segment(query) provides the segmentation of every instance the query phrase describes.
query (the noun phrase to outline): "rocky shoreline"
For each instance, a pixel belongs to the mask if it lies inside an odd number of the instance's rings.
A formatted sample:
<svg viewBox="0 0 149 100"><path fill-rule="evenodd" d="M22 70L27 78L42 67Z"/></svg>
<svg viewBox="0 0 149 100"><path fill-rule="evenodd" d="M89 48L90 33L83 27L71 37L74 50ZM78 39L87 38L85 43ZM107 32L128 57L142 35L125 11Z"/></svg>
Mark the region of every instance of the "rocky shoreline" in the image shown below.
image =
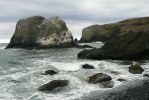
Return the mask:
<svg viewBox="0 0 149 100"><path fill-rule="evenodd" d="M107 25L110 26L116 26L120 29L117 36L110 38L102 47L97 49L85 50L81 51L78 55L78 58L85 59L103 60L107 59L118 60L145 60L149 59L149 29L146 27L149 27L149 17L144 17L146 18L142 18L130 19L116 23L110 24Z"/></svg>
<svg viewBox="0 0 149 100"><path fill-rule="evenodd" d="M143 79L145 80L138 80L134 82L132 82L126 83L121 86L121 85L112 89L113 90L106 90L99 92L100 91L95 91L88 94L80 98L74 100L148 100L149 98L149 80L147 79Z"/></svg>
<svg viewBox="0 0 149 100"><path fill-rule="evenodd" d="M15 32L11 40L6 49L12 48L39 49L62 48L93 48L91 49L86 49L78 53L78 58L82 59L105 60L109 59L116 60L134 60L132 61L148 60L149 58L149 17L130 19L122 21L115 23L103 25L96 25L83 29L82 37L80 41L73 39L73 35L68 29L65 22L59 17L54 17L46 19L41 16L34 16L25 18L18 21L17 23ZM81 100L138 100L145 100L149 99L148 94L148 89L146 90L144 89L149 87L149 81L145 79L142 83L138 82L132 85L124 86L120 89L115 88L110 91L105 92L101 94L96 93L91 96L82 97ZM114 88L114 83L111 76L105 73L100 72L87 77L85 81L91 84L97 84L103 88ZM39 91L52 91L55 89L64 87L69 85L70 81L68 80L53 80L43 85L38 88ZM149 77L148 73L143 75L142 73L145 71L139 64L132 64L128 68L128 72L134 74L142 74L142 76L143 77ZM101 41L106 43L100 48L94 48L88 45L79 45L79 42L91 42L94 41ZM48 70L41 74L44 75L54 75L59 73L53 70ZM87 64L82 65L82 69L89 70L94 69L94 66ZM122 82L127 81L127 79L118 78L117 80ZM113 71L112 73L117 75L118 73ZM16 80L12 80L12 82L19 82ZM135 91L141 91L141 93Z"/></svg>

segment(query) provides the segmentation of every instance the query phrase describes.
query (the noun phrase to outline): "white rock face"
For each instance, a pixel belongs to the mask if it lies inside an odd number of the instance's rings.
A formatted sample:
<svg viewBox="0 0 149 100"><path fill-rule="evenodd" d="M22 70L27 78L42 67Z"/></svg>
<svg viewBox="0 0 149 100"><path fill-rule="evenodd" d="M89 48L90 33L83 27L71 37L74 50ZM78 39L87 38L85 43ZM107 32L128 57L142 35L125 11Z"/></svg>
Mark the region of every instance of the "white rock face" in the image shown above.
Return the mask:
<svg viewBox="0 0 149 100"><path fill-rule="evenodd" d="M71 33L66 26L65 22L61 19L58 17L52 17L54 18L45 19L41 25L40 24L41 31L43 28L43 32L42 30L41 33L43 36L39 37L36 42L40 44L46 46L44 45L49 45L53 46L55 45L59 46L60 45L64 45L66 43L71 44L73 41L73 37Z"/></svg>
<svg viewBox="0 0 149 100"><path fill-rule="evenodd" d="M55 34L55 33L47 37L42 37L38 39L37 38L37 43L41 44L42 45L46 45L44 46L49 45L62 45L66 43L71 43L73 39L73 37L70 31L66 31L66 32L59 34L62 36L57 36L57 34Z"/></svg>

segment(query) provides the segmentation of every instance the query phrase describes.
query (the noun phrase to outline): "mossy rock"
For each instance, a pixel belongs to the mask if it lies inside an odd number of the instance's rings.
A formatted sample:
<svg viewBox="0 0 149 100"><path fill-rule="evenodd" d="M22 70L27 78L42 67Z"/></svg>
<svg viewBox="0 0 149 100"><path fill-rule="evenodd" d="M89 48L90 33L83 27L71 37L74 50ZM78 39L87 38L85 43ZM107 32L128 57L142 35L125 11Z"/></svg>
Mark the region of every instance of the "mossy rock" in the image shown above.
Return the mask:
<svg viewBox="0 0 149 100"><path fill-rule="evenodd" d="M98 73L94 75L93 75L88 78L88 82L91 83L95 84L98 83L109 81L113 80L112 79L112 77L106 74L102 73Z"/></svg>
<svg viewBox="0 0 149 100"><path fill-rule="evenodd" d="M129 66L129 72L133 74L143 74L141 73L145 70L138 64L133 65Z"/></svg>

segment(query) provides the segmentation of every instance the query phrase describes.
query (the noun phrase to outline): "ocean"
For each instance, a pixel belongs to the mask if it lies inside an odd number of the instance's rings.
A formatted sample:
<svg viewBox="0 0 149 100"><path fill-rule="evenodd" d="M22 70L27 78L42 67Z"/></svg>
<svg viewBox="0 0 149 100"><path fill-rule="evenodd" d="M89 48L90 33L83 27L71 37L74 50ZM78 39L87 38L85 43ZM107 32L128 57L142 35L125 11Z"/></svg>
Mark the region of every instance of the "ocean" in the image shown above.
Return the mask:
<svg viewBox="0 0 149 100"><path fill-rule="evenodd" d="M82 49L75 48L55 49L40 50L32 49L34 50L18 49L4 49L8 43L2 43L1 41L0 46L0 100L73 100L73 99L77 100L82 97L90 94L94 91L97 91L99 93L105 91L110 91L115 88L120 87L127 83L131 83L136 81L138 80L142 80L144 79L143 74L132 74L128 72L128 67L131 65L127 62L129 61L106 60L93 60L79 59L78 60L77 55ZM111 76L114 83L114 87L112 88L103 88L98 85L88 83L87 80L88 77L97 73L105 73ZM39 86L40 86L51 81L56 79L65 80L70 80L69 85L63 88L59 91L46 92L41 92L37 90ZM145 69L144 73L149 71L149 61L142 61L144 62L140 62L141 66ZM51 70L52 69L58 71L58 73L54 75L42 75L43 72L50 69ZM82 64L88 64L92 65L96 68L94 69L82 69ZM97 47L101 47L103 44L99 42L93 42L95 43L90 43L88 44ZM116 79L121 78L128 80L125 82L121 82ZM15 80L19 82L10 82L10 80ZM120 74L117 74L112 72L116 72ZM132 62L135 63L137 62Z"/></svg>

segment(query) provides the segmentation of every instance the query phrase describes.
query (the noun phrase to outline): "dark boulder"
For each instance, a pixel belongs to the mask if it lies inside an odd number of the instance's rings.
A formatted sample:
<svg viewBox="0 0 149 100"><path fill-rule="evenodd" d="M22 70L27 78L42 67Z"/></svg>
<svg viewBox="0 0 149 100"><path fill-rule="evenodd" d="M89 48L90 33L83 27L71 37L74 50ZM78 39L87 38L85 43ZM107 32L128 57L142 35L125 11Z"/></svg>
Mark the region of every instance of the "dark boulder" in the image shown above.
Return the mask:
<svg viewBox="0 0 149 100"><path fill-rule="evenodd" d="M129 72L135 74L143 74L141 73L145 70L138 64L133 65L129 66Z"/></svg>
<svg viewBox="0 0 149 100"><path fill-rule="evenodd" d="M117 80L123 82L128 80L122 78L118 78Z"/></svg>
<svg viewBox="0 0 149 100"><path fill-rule="evenodd" d="M41 74L46 75L52 75L57 74L57 72L53 70L47 70L43 73Z"/></svg>
<svg viewBox="0 0 149 100"><path fill-rule="evenodd" d="M145 77L149 77L149 73L144 73L143 76Z"/></svg>
<svg viewBox="0 0 149 100"><path fill-rule="evenodd" d="M81 68L86 69L94 69L94 66L87 64L85 64L81 66L83 67Z"/></svg>
<svg viewBox="0 0 149 100"><path fill-rule="evenodd" d="M110 80L112 80L112 77L106 74L102 73L98 73L94 75L93 75L88 78L88 82L94 84L100 83L99 84L99 86L103 88L112 88L114 86L114 82Z"/></svg>
<svg viewBox="0 0 149 100"><path fill-rule="evenodd" d="M112 80L111 76L108 75L103 73L98 73L94 75L89 77L88 80L89 83L93 83L94 84L103 82L107 81L111 81Z"/></svg>
<svg viewBox="0 0 149 100"><path fill-rule="evenodd" d="M54 89L66 86L70 83L69 82L68 80L54 80L50 82L39 87L38 90L41 91L52 91Z"/></svg>

